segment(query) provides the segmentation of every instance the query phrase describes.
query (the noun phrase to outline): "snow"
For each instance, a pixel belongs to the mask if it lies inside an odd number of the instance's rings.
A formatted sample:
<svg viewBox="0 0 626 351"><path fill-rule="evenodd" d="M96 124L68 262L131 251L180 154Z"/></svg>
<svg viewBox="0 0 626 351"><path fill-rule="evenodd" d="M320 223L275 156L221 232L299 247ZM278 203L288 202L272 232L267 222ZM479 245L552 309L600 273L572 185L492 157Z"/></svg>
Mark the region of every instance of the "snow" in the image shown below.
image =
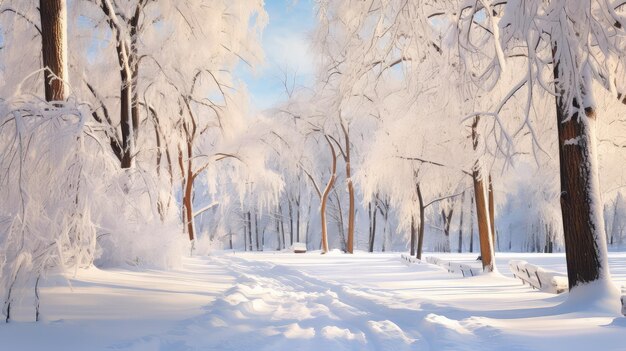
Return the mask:
<svg viewBox="0 0 626 351"><path fill-rule="evenodd" d="M71 287L59 276L52 276L43 283L41 303L42 323L14 322L0 326L0 338L7 349L32 350L240 350L253 348L263 350L447 350L526 350L583 349L622 350L624 346L625 318L595 306L567 299L568 293L554 295L534 290L513 278L508 269L508 260L521 258L550 270L563 271L565 263L563 254L498 254L497 258L502 274L489 274L466 278L431 264L406 264L397 253L373 254L366 253L321 255L319 251L301 254L279 252L263 253L220 252L206 257L184 258L182 269L175 271L143 270L101 270L94 268L79 270L75 277L68 277ZM609 261L617 284L626 284L626 253L611 253ZM427 254L476 266L475 254ZM29 320L31 307L25 299L16 311L16 319Z"/></svg>

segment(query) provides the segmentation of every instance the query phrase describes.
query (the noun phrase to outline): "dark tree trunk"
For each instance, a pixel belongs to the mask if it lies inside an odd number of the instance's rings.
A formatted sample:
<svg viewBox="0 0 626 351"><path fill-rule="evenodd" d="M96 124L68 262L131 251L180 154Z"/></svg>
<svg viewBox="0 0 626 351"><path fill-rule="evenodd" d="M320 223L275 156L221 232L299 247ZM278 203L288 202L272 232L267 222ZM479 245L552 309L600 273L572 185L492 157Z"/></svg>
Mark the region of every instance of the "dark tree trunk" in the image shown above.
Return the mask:
<svg viewBox="0 0 626 351"><path fill-rule="evenodd" d="M608 269L606 259L606 242L602 219L602 207L594 202L601 201L595 197L599 194L599 185L597 177L597 161L595 155L595 136L594 132L596 117L595 112L592 107L585 107L584 112L578 106L568 109L569 102L564 100L565 91L558 91L556 106L560 168L561 194L560 199L568 276L570 290L578 285L595 281L602 278L602 271ZM558 82L559 76L559 65L558 60L554 66L554 77ZM574 114L570 116L570 110L575 110Z"/></svg>
<svg viewBox="0 0 626 351"><path fill-rule="evenodd" d="M369 252L373 252L375 239L377 214L378 206L377 208L376 203L373 207L371 201L368 206L369 206L370 222L370 226L369 245L368 250ZM377 198L376 196L375 199Z"/></svg>
<svg viewBox="0 0 626 351"><path fill-rule="evenodd" d="M190 242L195 239L195 225L193 215L193 184L195 176L193 173L192 152L192 142L188 140L187 143L187 165L185 170L182 152L179 153L179 164L184 175L183 182L184 190L183 195L184 217Z"/></svg>
<svg viewBox="0 0 626 351"><path fill-rule="evenodd" d="M67 81L67 63L66 50L67 46L66 25L67 13L65 0L40 0L41 35L42 39L42 49L43 65L45 69L44 75L45 79L44 86L46 101L65 101L67 97L66 85Z"/></svg>
<svg viewBox="0 0 626 351"><path fill-rule="evenodd" d="M424 237L425 212L425 209L422 195L420 185L418 182L416 185L416 190L418 198L420 214L420 218L418 238L416 257L421 260L422 258L422 252Z"/></svg>

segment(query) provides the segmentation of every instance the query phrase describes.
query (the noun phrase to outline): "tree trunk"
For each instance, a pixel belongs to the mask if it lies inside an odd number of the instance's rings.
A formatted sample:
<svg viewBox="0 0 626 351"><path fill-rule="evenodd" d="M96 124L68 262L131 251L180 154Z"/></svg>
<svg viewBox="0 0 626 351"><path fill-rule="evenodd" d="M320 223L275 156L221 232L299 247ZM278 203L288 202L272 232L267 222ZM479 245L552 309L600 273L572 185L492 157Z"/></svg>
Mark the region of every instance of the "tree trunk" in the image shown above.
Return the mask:
<svg viewBox="0 0 626 351"><path fill-rule="evenodd" d="M41 26L42 48L43 65L45 69L44 76L44 82L45 98L47 102L56 101L65 101L68 94L66 84L68 80L67 57L67 29L66 29L67 17L66 0L40 0L39 6L40 10Z"/></svg>
<svg viewBox="0 0 626 351"><path fill-rule="evenodd" d="M474 197L473 194L470 198L470 245L469 252L473 254L474 240Z"/></svg>
<svg viewBox="0 0 626 351"><path fill-rule="evenodd" d="M252 251L253 250L252 231L252 227L251 214L248 210L246 214L247 218L248 238L248 251Z"/></svg>
<svg viewBox="0 0 626 351"><path fill-rule="evenodd" d="M345 159L346 174L346 178L349 196L348 224L347 253L353 253L354 249L355 215L355 201L354 188L353 183L351 177L351 152L349 134L347 129L342 122L342 128L344 132L346 158Z"/></svg>
<svg viewBox="0 0 626 351"><path fill-rule="evenodd" d="M463 223L464 209L464 205L465 191L463 191L461 198L461 206L460 219L459 228L458 247L458 251L456 252L460 253L462 252L463 240Z"/></svg>
<svg viewBox="0 0 626 351"><path fill-rule="evenodd" d="M281 247L280 229L280 225L279 220L277 215L276 218L276 224L277 242L277 247L276 251L280 251Z"/></svg>
<svg viewBox="0 0 626 351"><path fill-rule="evenodd" d="M187 231L190 241L195 240L195 225L193 215L193 185L195 177L193 173L192 150L192 142L189 138L186 143L187 151L187 165L185 170L182 152L179 149L179 162L182 174L184 175L183 183L184 187L183 198L183 203L185 211L185 224L187 227Z"/></svg>
<svg viewBox="0 0 626 351"><path fill-rule="evenodd" d="M492 236L492 244L495 251L497 240L496 235L497 233L495 229L495 214L494 195L492 177L489 173L488 180L489 184L488 191L488 199L489 217Z"/></svg>
<svg viewBox="0 0 626 351"><path fill-rule="evenodd" d="M280 217L279 215L280 223L280 227L282 239L282 248L285 249L286 247L286 241L284 224L284 220L282 209L282 205L279 204L279 209Z"/></svg>
<svg viewBox="0 0 626 351"><path fill-rule="evenodd" d="M296 241L299 242L300 242L300 217L301 213L300 208L300 198L301 200L300 190L298 190L298 196L296 202L296 207L297 205L296 212Z"/></svg>
<svg viewBox="0 0 626 351"><path fill-rule="evenodd" d="M607 255L607 247L603 219L603 210L601 204L597 169L595 125L596 121L596 115L593 107L584 106L584 112L577 106L573 106L574 114L570 116L569 102L563 98L568 95L563 91L559 91L556 100L556 109L559 149L561 192L560 200L562 216L569 285L570 290L581 284L592 282L601 279L609 279ZM559 81L559 62L555 59L554 72L555 79ZM592 94L589 92L581 91L583 96Z"/></svg>
<svg viewBox="0 0 626 351"><path fill-rule="evenodd" d="M340 199L336 190L334 188L333 193L334 197L337 204L337 212L338 214L337 227L340 238L341 245L341 249L343 252L347 252L346 246L345 225L344 227L343 211L341 205Z"/></svg>
<svg viewBox="0 0 626 351"><path fill-rule="evenodd" d="M417 237L415 225L415 217L411 215L411 228L410 247L410 256L415 256L416 248L416 241Z"/></svg>
<svg viewBox="0 0 626 351"><path fill-rule="evenodd" d="M453 215L454 211L454 208L451 208L449 212L446 214L445 210L442 209L442 210L441 214L444 226L443 228L444 230L444 236L445 242L443 247L441 251L446 252L450 252L450 228Z"/></svg>
<svg viewBox="0 0 626 351"><path fill-rule="evenodd" d="M416 190L418 198L420 213L420 218L418 238L416 258L420 260L422 259L422 252L424 237L425 212L425 209L422 195L420 185L418 182L416 185Z"/></svg>
<svg viewBox="0 0 626 351"><path fill-rule="evenodd" d="M376 229L376 219L378 206L374 205L372 210L372 206L371 201L369 204L370 226L369 245L368 250L370 253L373 252L374 246L375 237Z"/></svg>
<svg viewBox="0 0 626 351"><path fill-rule="evenodd" d="M493 257L493 237L491 224L487 190L485 184L483 175L480 172L478 162L474 166L472 174L476 204L477 217L479 233L479 241L480 245L482 266L484 271L489 272L493 271L495 268ZM477 125L480 119L476 117L472 125L472 133L473 149L476 150L478 145Z"/></svg>
<svg viewBox="0 0 626 351"><path fill-rule="evenodd" d="M293 207L292 203L291 198L288 197L288 201L289 221L290 241L290 244L293 245L294 234L294 230L293 211Z"/></svg>
<svg viewBox="0 0 626 351"><path fill-rule="evenodd" d="M327 202L330 191L334 184L336 177L336 170L337 156L334 148L330 140L326 135L326 139L331 151L332 156L332 160L331 175L326 187L323 192L321 201L320 210L321 224L322 230L321 245L322 253L325 253L329 251L328 242L327 232L326 209Z"/></svg>
<svg viewBox="0 0 626 351"><path fill-rule="evenodd" d="M257 251L261 251L260 239L259 235L258 222L258 215L256 210L255 209L254 223L255 229L256 245Z"/></svg>

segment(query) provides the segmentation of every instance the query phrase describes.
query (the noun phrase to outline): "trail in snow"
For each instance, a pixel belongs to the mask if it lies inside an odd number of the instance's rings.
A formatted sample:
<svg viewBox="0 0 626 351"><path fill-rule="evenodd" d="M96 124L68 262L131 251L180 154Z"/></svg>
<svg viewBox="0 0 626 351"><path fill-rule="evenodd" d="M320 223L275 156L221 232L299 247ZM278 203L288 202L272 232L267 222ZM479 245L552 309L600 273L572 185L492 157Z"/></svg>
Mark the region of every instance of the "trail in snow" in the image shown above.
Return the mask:
<svg viewBox="0 0 626 351"><path fill-rule="evenodd" d="M0 325L0 339L4 348L15 350L103 350L157 351L210 350L474 350L586 350L590 349L623 350L626 342L626 319L615 315L603 315L593 311L568 310L558 305L568 297L535 291L514 279L496 275L463 278L440 267L426 264L405 265L395 253L342 255L267 253L217 253L213 256L186 258L184 269L176 271L81 270L77 277L71 278L72 289L52 276L42 287L42 323L15 323ZM622 262L612 267L620 280L626 277L626 266ZM549 260L557 266L559 257L527 254L534 260ZM614 262L623 261L624 254L613 254ZM499 260L506 260L507 256L501 253Z"/></svg>
<svg viewBox="0 0 626 351"><path fill-rule="evenodd" d="M141 350L147 348L174 350L213 349L218 350L241 350L245 349L274 350L294 349L303 350L474 350L480 348L486 350L500 349L499 332L475 319L463 323L420 309L401 309L389 307L386 303L394 296L387 292L370 289L357 289L322 280L295 269L266 262L251 261L231 256L210 259L229 270L236 278L237 283L210 305L204 308L205 314L185 321L172 330L164 334L150 336L118 345L119 350ZM486 337L495 342L491 345L481 345ZM509 345L509 350L523 349Z"/></svg>

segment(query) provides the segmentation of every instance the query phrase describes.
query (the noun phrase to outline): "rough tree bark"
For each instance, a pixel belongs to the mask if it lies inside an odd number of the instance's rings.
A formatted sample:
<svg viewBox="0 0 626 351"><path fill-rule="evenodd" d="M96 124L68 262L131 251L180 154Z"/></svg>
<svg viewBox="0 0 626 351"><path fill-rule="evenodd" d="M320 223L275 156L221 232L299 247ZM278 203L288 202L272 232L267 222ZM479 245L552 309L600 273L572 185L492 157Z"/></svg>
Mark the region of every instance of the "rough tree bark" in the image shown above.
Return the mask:
<svg viewBox="0 0 626 351"><path fill-rule="evenodd" d="M478 224L482 266L484 271L490 272L494 270L495 266L493 258L493 239L487 190L485 184L485 177L480 173L478 161L472 171L473 184L476 203L477 218ZM477 128L479 119L477 116L472 123L472 137L473 149L476 150L478 146L478 139Z"/></svg>
<svg viewBox="0 0 626 351"><path fill-rule="evenodd" d="M43 65L45 69L44 75L45 79L44 86L46 101L65 101L67 98L67 89L66 84L68 81L67 56L67 37L66 33L67 13L66 4L65 0L40 0L39 8L40 8L42 47Z"/></svg>
<svg viewBox="0 0 626 351"><path fill-rule="evenodd" d="M583 111L575 100L572 109L565 99L566 93L561 89L557 89L556 106L560 168L561 194L560 198L569 284L570 290L580 285L608 277L607 247L604 229L602 208L599 202L599 184L597 176L596 141L595 131L596 113L592 107L583 106ZM558 82L559 76L559 61L555 59L554 70L554 77ZM583 96L592 92L582 92Z"/></svg>

